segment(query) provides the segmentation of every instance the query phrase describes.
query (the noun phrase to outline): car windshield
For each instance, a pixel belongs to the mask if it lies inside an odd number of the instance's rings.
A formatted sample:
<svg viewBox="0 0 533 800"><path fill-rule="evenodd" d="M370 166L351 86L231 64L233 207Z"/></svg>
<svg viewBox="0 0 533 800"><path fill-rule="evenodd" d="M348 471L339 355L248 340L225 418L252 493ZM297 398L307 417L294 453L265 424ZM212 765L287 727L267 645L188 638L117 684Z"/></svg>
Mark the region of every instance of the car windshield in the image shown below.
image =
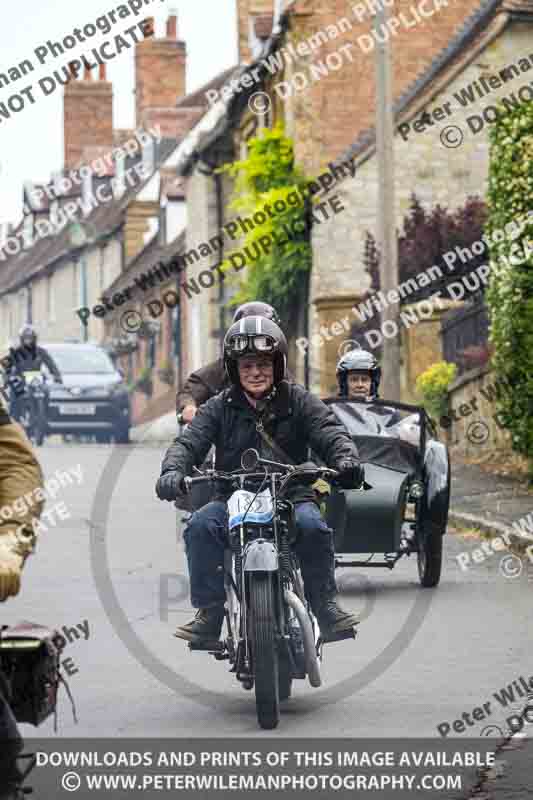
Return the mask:
<svg viewBox="0 0 533 800"><path fill-rule="evenodd" d="M71 347L49 346L48 351L56 363L61 373L66 374L110 374L115 371L112 363L108 355L101 349L94 347Z"/></svg>

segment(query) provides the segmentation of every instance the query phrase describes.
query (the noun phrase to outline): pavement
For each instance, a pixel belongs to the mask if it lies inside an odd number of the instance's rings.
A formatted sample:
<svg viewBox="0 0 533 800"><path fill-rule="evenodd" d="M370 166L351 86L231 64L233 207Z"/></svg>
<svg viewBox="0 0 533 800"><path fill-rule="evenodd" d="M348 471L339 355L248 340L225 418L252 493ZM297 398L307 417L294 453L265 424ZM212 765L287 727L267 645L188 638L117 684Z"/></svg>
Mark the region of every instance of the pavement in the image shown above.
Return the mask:
<svg viewBox="0 0 533 800"><path fill-rule="evenodd" d="M526 488L523 481L507 476L495 475L478 466L452 460L452 488L449 521L456 528L475 528L492 536L498 536L505 532L512 533L512 542L519 548L533 541L524 536L520 536L518 532L520 528L533 534L533 490Z"/></svg>
<svg viewBox="0 0 533 800"><path fill-rule="evenodd" d="M131 428L130 433L131 441L139 444L169 444L178 435L178 425L175 412L170 412L150 422Z"/></svg>

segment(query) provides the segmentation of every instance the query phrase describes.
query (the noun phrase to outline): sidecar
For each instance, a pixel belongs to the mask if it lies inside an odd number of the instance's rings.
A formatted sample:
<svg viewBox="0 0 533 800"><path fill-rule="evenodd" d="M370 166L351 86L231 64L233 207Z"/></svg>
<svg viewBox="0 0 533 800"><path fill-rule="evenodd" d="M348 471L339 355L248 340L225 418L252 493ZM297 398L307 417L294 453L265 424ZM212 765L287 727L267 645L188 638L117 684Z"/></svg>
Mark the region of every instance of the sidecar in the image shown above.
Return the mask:
<svg viewBox="0 0 533 800"><path fill-rule="evenodd" d="M338 398L325 398L325 402L347 429L359 451L369 489L344 491L333 487L325 502L325 516L335 535L336 566L394 567L401 557L416 553L420 583L427 587L436 586L440 580L443 540L447 524L450 494L450 462L447 447L438 440L434 425L422 407L382 401L365 402ZM381 560L373 560L381 553Z"/></svg>

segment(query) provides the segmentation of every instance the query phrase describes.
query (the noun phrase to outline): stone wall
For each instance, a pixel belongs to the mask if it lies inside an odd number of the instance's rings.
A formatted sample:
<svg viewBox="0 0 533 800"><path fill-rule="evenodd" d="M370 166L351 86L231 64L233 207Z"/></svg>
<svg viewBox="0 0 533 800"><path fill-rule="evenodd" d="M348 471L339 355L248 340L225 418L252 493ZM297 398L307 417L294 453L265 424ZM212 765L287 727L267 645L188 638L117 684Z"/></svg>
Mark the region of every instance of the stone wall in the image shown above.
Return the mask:
<svg viewBox="0 0 533 800"><path fill-rule="evenodd" d="M442 301L442 309L434 306L431 315L425 318L419 313L422 309L422 304L417 314L417 304L402 307L402 311L413 310L419 321L412 325L407 323L401 326L401 361L400 380L401 402L418 404L420 400L416 392L416 380L429 366L443 360L443 353L441 331L441 324L442 316L449 310L463 304L450 301Z"/></svg>
<svg viewBox="0 0 533 800"><path fill-rule="evenodd" d="M449 410L448 419L441 421L441 428L447 431L448 445L454 453L460 456L475 459L493 454L496 450L499 454L508 456L512 455L510 434L504 429L499 421L496 402L497 394L505 392L505 385L498 380L494 372L489 367L480 367L467 372L451 384L449 392ZM525 461L516 456L517 461L521 461L525 467Z"/></svg>

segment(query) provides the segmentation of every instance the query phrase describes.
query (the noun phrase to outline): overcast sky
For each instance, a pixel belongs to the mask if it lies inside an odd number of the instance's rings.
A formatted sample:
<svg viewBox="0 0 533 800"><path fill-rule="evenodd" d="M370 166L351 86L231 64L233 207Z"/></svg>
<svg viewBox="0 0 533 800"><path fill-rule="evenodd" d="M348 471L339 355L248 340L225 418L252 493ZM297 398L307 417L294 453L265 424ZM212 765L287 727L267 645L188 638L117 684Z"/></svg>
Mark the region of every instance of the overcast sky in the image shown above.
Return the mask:
<svg viewBox="0 0 533 800"><path fill-rule="evenodd" d="M237 63L237 44L235 0L152 0L138 17L120 18L107 35L99 34L40 66L33 50L50 40L60 41L77 27L82 28L110 10L116 9L128 0L91 0L87 4L70 0L19 0L7 2L2 2L2 23L0 27L0 73L5 73L25 59L30 59L36 70L9 85L0 87L0 103L7 102L11 95L31 84L35 87L33 106L29 101L22 110L7 120L0 116L0 222L17 222L22 212L22 185L25 180L46 180L52 172L63 167L63 86L46 98L37 85L39 79L86 53L89 57L91 48L109 40L146 16L156 16L156 35L163 35L169 10L178 11L178 33L186 41L188 50L187 75L187 92L193 91L221 71ZM114 86L114 128L134 128L134 50L133 45L107 64L107 76Z"/></svg>

